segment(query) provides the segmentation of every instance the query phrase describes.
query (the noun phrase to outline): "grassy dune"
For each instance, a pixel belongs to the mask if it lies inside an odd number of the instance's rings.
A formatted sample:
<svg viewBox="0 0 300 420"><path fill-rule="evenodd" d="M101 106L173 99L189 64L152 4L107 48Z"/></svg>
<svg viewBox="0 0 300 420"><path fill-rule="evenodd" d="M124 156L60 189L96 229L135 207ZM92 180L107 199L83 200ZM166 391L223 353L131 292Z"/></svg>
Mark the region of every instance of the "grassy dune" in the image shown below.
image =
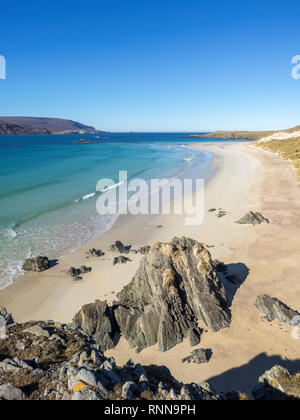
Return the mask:
<svg viewBox="0 0 300 420"><path fill-rule="evenodd" d="M292 161L291 162L297 170L297 174L300 182L300 137L293 138L282 140L273 140L266 142L259 142L255 143L256 146L269 151L277 154L284 159Z"/></svg>

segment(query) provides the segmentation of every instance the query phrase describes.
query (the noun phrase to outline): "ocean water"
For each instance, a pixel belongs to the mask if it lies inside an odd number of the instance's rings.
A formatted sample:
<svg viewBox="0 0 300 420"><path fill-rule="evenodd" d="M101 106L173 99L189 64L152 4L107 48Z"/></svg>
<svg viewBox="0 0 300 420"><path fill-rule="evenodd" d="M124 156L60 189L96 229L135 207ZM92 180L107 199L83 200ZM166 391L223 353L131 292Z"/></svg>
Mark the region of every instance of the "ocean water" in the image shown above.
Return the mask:
<svg viewBox="0 0 300 420"><path fill-rule="evenodd" d="M96 185L101 178L109 178L118 183L119 170L128 171L128 179L137 178L149 179L154 178L192 177L195 171L199 174L207 171L212 156L208 153L189 149L185 144L193 143L187 134L175 133L136 133L120 134L105 133L97 135L68 135L0 136L0 289L12 283L22 272L21 267L25 258L43 254L53 259L67 254L100 233L109 229L116 220L116 216L100 216L96 210ZM98 140L100 143L84 145L73 144L80 138Z"/></svg>

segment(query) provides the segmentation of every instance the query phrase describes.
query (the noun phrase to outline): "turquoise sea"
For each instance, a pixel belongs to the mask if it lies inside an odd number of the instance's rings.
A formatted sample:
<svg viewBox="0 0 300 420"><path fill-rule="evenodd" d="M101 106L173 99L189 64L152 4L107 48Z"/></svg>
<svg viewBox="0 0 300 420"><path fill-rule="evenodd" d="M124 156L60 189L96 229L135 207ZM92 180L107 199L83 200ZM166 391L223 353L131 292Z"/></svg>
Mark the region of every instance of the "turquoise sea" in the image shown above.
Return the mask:
<svg viewBox="0 0 300 420"><path fill-rule="evenodd" d="M193 150L187 147L186 143L193 143L186 133L129 133L125 134L103 133L104 134L69 135L0 136L0 289L12 283L16 277L22 274L21 266L25 258L40 255L46 255L50 258L57 258L70 252L95 236L109 229L116 220L116 216L102 216L96 213L96 185L101 178L109 178L118 183L119 170L128 171L128 178L170 178L177 176L192 178L196 171L198 175L207 171L212 156L208 153ZM74 143L81 138L100 141L99 143L79 145Z"/></svg>

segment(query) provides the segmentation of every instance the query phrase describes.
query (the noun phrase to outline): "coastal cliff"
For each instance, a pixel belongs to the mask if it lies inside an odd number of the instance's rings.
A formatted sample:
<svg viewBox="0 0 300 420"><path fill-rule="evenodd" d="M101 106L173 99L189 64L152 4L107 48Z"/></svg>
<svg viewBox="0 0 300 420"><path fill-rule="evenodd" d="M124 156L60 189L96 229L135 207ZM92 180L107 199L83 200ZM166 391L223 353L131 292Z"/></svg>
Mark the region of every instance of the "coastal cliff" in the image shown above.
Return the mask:
<svg viewBox="0 0 300 420"><path fill-rule="evenodd" d="M70 120L55 118L45 118L23 117L0 117L0 135L36 134L73 134L96 133L102 132L92 127Z"/></svg>
<svg viewBox="0 0 300 420"><path fill-rule="evenodd" d="M255 140L260 140L267 137L284 133L286 133L286 135L290 135L294 132L300 131L300 126L296 126L296 127L284 130L277 131L273 130L263 131L216 131L211 133L203 134L195 134L188 136L191 138L208 138L227 139L231 139L236 140L234 139Z"/></svg>

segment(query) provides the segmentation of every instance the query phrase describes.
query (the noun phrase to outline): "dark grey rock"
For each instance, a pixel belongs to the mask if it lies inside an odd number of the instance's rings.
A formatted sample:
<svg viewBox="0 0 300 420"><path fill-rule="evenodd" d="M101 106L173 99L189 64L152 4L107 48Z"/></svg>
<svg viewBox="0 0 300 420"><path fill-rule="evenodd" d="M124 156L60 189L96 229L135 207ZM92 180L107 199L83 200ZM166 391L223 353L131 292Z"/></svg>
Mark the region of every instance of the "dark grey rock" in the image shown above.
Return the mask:
<svg viewBox="0 0 300 420"><path fill-rule="evenodd" d="M85 333L94 338L96 342L100 347L102 351L104 351L115 347L113 339L114 331L113 322L111 318L110 310L106 302L95 302L95 303L84 305L80 311L75 315L73 319L73 323L75 327L80 327Z"/></svg>
<svg viewBox="0 0 300 420"><path fill-rule="evenodd" d="M201 336L201 332L199 328L191 328L188 333L188 337L190 344L192 347L198 345L200 342Z"/></svg>
<svg viewBox="0 0 300 420"><path fill-rule="evenodd" d="M121 241L116 241L115 244L111 245L110 249L108 249L112 252L117 252L121 254L127 254L128 252L128 247L127 249Z"/></svg>
<svg viewBox="0 0 300 420"><path fill-rule="evenodd" d="M102 250L98 250L94 248L91 248L88 252L87 254L92 257L100 257L105 255L105 254Z"/></svg>
<svg viewBox="0 0 300 420"><path fill-rule="evenodd" d="M227 297L224 287L218 278L209 252L203 245L191 239L183 238L174 238L171 243L157 243L142 260L139 268L131 283L125 287L117 296L119 301L114 313L121 332L130 345L139 351L157 343L160 350L165 351L180 343L187 336L189 329L197 327L197 321L201 321L215 332L230 325L230 317L227 310Z"/></svg>
<svg viewBox="0 0 300 420"><path fill-rule="evenodd" d="M48 258L46 257L39 256L34 258L28 259L25 260L22 269L25 271L32 271L41 272L46 270L50 268L50 263Z"/></svg>
<svg viewBox="0 0 300 420"><path fill-rule="evenodd" d="M263 313L270 322L277 319L281 322L294 326L298 325L300 321L300 315L297 311L293 310L286 305L282 302L275 298L271 297L267 295L261 295L263 296L258 296L255 305L258 310Z"/></svg>
<svg viewBox="0 0 300 420"><path fill-rule="evenodd" d="M120 257L115 257L113 260L113 265L121 264L125 264L130 261L130 259L126 257L122 256L118 256Z"/></svg>
<svg viewBox="0 0 300 420"><path fill-rule="evenodd" d="M72 277L76 277L80 274L80 270L73 267L70 267L67 273L69 275Z"/></svg>
<svg viewBox="0 0 300 420"><path fill-rule="evenodd" d="M91 271L92 269L84 265L80 267L80 273L85 274Z"/></svg>

